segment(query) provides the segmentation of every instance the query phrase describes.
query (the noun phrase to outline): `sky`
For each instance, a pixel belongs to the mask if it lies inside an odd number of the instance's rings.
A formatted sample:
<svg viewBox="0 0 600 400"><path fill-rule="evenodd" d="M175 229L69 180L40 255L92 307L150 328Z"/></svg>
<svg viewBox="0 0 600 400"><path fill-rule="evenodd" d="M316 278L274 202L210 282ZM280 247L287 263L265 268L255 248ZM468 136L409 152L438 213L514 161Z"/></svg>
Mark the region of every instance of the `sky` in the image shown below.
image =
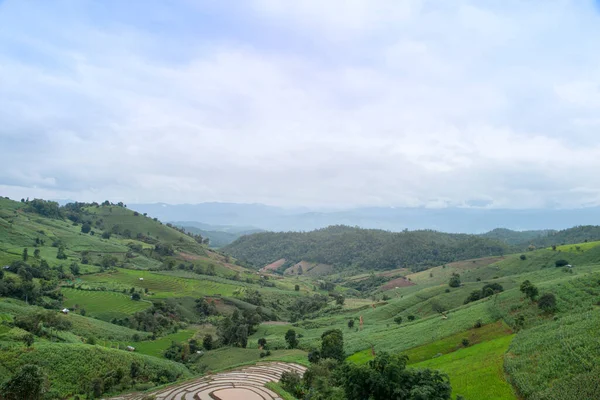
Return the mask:
<svg viewBox="0 0 600 400"><path fill-rule="evenodd" d="M128 0L0 0L0 196L91 201L194 203L214 201L316 207L394 206L399 207L571 208L600 206L600 6L593 0L296 0Z"/></svg>

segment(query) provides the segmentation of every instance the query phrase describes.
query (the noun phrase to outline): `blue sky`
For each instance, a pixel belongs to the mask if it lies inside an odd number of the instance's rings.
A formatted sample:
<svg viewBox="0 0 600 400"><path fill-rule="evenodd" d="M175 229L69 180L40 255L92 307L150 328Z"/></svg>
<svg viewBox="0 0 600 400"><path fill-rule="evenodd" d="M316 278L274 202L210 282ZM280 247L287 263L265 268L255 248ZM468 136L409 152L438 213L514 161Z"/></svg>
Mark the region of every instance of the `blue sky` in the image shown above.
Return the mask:
<svg viewBox="0 0 600 400"><path fill-rule="evenodd" d="M349 0L147 1L34 1L0 0L0 122L0 194L10 196L146 202L194 203L208 201L256 202L294 206L476 206L517 208L597 206L600 202L600 80L600 14L596 1L510 1Z"/></svg>

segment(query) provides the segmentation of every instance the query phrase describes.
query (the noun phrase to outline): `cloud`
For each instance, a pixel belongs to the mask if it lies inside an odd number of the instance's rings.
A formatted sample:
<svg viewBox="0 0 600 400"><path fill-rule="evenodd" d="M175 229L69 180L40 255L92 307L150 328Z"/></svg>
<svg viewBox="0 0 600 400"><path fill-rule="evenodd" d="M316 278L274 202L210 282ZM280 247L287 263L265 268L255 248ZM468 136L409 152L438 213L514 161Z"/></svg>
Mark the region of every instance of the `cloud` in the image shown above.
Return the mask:
<svg viewBox="0 0 600 400"><path fill-rule="evenodd" d="M578 2L477 2L435 3L427 1L298 1L257 0L228 7L183 0L166 9L157 2L132 3L108 2L100 9L94 2L58 3L53 7L10 0L0 4L0 46L9 50L0 54L0 154L5 166L0 171L0 191L2 195L138 202L190 203L208 201L260 202L283 205L336 206L370 205L528 207L599 205L600 178L593 173L600 165L600 142L596 139L600 58L596 51L600 27L594 3Z"/></svg>

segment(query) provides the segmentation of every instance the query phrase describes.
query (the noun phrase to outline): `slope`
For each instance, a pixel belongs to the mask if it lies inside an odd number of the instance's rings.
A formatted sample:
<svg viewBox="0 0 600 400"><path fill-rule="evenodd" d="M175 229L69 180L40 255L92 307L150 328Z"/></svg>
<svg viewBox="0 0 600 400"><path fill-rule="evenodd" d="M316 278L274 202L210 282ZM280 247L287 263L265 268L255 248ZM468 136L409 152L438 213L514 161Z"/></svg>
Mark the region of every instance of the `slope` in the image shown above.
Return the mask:
<svg viewBox="0 0 600 400"><path fill-rule="evenodd" d="M259 268L282 258L294 263L305 261L329 264L338 267L353 267L369 270L377 270L392 269L404 267L419 270L446 262L492 255L502 255L510 249L505 243L472 235L442 233L428 230L395 233L379 230L362 229L343 226L332 226L327 228L309 232L261 233L244 236L222 249L237 258L247 261Z"/></svg>

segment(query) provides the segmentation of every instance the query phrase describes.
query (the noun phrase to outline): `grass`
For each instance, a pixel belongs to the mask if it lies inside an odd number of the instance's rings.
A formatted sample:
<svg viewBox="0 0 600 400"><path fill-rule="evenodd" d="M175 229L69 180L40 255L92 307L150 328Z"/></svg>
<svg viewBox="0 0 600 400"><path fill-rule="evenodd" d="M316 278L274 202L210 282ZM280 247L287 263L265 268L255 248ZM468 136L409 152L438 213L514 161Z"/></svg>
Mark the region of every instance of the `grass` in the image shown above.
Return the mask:
<svg viewBox="0 0 600 400"><path fill-rule="evenodd" d="M175 378L189 378L190 374L186 367L181 364L167 360L99 346L92 346L83 344L38 342L30 351L21 346L15 346L3 349L0 353L0 369L4 368L12 373L16 372L24 364L34 364L40 367L48 377L51 389L56 398L67 398L78 393L87 393L91 381L98 376L104 376L121 368L127 376L133 362L137 362L146 381L158 382L158 376L166 373L171 375Z"/></svg>
<svg viewBox="0 0 600 400"><path fill-rule="evenodd" d="M272 350L272 355L268 357L260 358L260 350L256 349L249 349L229 347L226 347L206 352L204 356L199 359L199 364L206 365L207 371L212 372L233 368L244 365L252 364L261 361L276 361L291 362L306 365L308 364L307 353L301 350L296 349L290 350Z"/></svg>
<svg viewBox="0 0 600 400"><path fill-rule="evenodd" d="M288 392L277 382L269 382L264 386L277 394L278 394L281 399L286 400L296 400L296 398Z"/></svg>
<svg viewBox="0 0 600 400"><path fill-rule="evenodd" d="M63 288L62 291L64 298L63 304L67 307L71 308L77 306L86 310L86 313L94 317L105 320L109 320L133 314L139 311L142 311L151 306L151 303L147 301L137 301L131 300L130 296L125 294L106 291L92 291Z"/></svg>
<svg viewBox="0 0 600 400"><path fill-rule="evenodd" d="M218 282L207 279L189 279L146 271L131 270L119 268L117 272L113 272L82 276L81 283L96 287L103 287L120 289L134 287L138 289L147 289L151 292L153 297L161 298L170 297L181 297L190 295L198 297L206 295L213 295L232 296L234 293L242 284L233 284Z"/></svg>
<svg viewBox="0 0 600 400"><path fill-rule="evenodd" d="M434 359L410 365L414 368L427 368L440 370L448 375L453 389L453 395L461 395L468 400L492 399L497 400L512 400L517 398L508 382L504 379L503 362L505 353L514 335L510 335L462 349Z"/></svg>
<svg viewBox="0 0 600 400"><path fill-rule="evenodd" d="M192 329L185 329L163 337L153 341L144 341L136 343L128 343L134 347L135 347L137 353L144 354L156 357L162 357L165 350L170 347L172 342L180 343L188 340L195 336L196 331Z"/></svg>
<svg viewBox="0 0 600 400"><path fill-rule="evenodd" d="M463 348L462 339L467 338L471 345L477 344L488 341L511 334L512 331L502 320L479 328L473 328L424 345L409 349L403 352L409 359L409 364L413 364L432 359L440 355L448 354ZM367 349L356 353L347 358L348 361L360 364L364 364L373 358L371 349Z"/></svg>

